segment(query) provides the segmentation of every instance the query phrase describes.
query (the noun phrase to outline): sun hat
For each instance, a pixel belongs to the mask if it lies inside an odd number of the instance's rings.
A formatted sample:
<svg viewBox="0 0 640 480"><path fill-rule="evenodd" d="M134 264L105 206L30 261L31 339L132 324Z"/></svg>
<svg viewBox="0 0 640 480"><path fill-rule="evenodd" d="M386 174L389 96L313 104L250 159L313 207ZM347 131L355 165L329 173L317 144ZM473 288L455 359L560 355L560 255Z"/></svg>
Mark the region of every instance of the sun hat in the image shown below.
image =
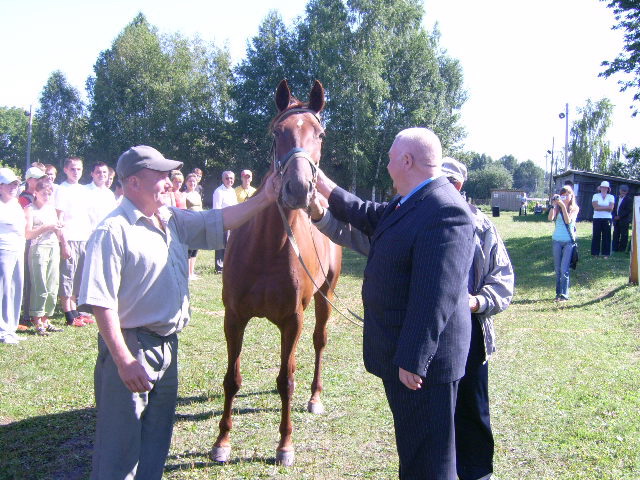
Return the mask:
<svg viewBox="0 0 640 480"><path fill-rule="evenodd" d="M42 178L46 176L46 173L41 170L40 168L36 167L30 167L25 173L25 180L34 179L38 179Z"/></svg>
<svg viewBox="0 0 640 480"><path fill-rule="evenodd" d="M13 183L17 181L19 182L19 179L11 169L7 168L0 168L0 184L9 184Z"/></svg>
<svg viewBox="0 0 640 480"><path fill-rule="evenodd" d="M448 177L452 177L461 183L464 183L467 179L467 167L462 163L450 157L444 157L441 169L443 174Z"/></svg>
<svg viewBox="0 0 640 480"><path fill-rule="evenodd" d="M149 146L141 145L132 147L120 156L117 163L116 171L120 179L124 179L134 174L143 169L148 169L161 172L168 172L182 168L183 163L178 161L166 159L159 151Z"/></svg>
<svg viewBox="0 0 640 480"><path fill-rule="evenodd" d="M610 192L610 185L608 181L602 181L598 188L606 187Z"/></svg>

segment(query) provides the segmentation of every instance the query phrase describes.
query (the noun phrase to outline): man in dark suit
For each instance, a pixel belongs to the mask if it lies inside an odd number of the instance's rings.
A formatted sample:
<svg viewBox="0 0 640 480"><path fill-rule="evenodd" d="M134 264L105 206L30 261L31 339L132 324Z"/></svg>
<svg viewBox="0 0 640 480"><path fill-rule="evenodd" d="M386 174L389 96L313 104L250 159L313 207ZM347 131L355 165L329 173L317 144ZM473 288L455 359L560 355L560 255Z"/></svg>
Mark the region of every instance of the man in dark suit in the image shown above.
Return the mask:
<svg viewBox="0 0 640 480"><path fill-rule="evenodd" d="M619 194L615 201L613 213L614 217L613 222L614 227L613 231L612 246L613 251L625 252L627 246L629 225L631 224L633 209L633 197L628 195L629 187L623 184L619 188Z"/></svg>
<svg viewBox="0 0 640 480"><path fill-rule="evenodd" d="M347 222L371 238L371 246L364 274L362 291L365 317L363 347L364 364L367 370L382 379L394 420L397 447L400 460L400 479L456 480L456 466L454 416L458 381L463 376L470 340L470 315L467 289L468 275L473 255L474 237L473 221L468 208L459 193L441 173L442 151L439 138L427 128L411 128L398 133L389 152L388 170L399 195L389 203L366 202L336 186L332 181L320 174L317 186L319 192L329 199L329 210L339 220Z"/></svg>

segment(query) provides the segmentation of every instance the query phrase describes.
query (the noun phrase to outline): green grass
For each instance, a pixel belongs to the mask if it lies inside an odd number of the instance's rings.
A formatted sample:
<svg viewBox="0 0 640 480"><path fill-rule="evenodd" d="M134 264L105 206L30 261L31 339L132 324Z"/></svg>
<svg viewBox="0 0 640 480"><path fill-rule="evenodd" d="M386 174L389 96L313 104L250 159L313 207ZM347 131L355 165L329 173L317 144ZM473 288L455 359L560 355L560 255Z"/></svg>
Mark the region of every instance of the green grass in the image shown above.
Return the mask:
<svg viewBox="0 0 640 480"><path fill-rule="evenodd" d="M497 318L498 351L490 363L490 388L493 426L496 439L495 473L502 479L640 479L640 319L640 291L628 283L628 256L617 254L607 261L588 256L591 224L579 223L581 262L571 277L570 302L556 305L550 239L552 225L537 216L518 217L504 211L495 221L507 245L518 277L513 305ZM222 405L222 380L226 366L220 277L213 275L213 252L201 252L196 268L202 279L192 283L193 320L181 335L179 403L173 441L165 473L166 479L380 479L398 476L392 421L379 380L364 371L361 358L361 330L335 313L330 322L324 373L326 415L314 416L305 412L313 370L313 308L308 309L305 328L299 346L293 418L296 465L288 469L274 465L281 405L274 385L279 365L279 331L265 319L252 319L246 332L242 359L243 385L235 404L232 462L224 466L213 464L207 455L217 434ZM18 346L0 345L0 467L0 479L87 479L94 426L92 371L96 352L96 327L70 329L45 339L32 335ZM360 290L364 259L346 251L338 294L348 307L361 313Z"/></svg>

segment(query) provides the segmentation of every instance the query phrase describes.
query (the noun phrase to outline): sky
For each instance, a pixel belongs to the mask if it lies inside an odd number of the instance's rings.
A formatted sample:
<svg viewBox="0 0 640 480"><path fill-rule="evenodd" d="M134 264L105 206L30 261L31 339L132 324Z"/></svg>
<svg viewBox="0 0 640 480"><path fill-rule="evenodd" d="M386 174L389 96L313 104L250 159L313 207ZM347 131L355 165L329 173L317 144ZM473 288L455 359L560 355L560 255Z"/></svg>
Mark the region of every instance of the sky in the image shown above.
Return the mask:
<svg viewBox="0 0 640 480"><path fill-rule="evenodd" d="M632 93L620 94L616 79L598 79L602 60L612 60L623 48L622 33L610 30L614 22L612 11L599 0L540 0L536 2L518 2L511 0L425 0L424 27L431 31L436 23L441 33L440 45L461 64L469 98L462 110L462 122L468 134L464 142L465 149L487 154L496 159L509 154L521 161L531 159L545 169L548 150L564 150L565 122L558 116L569 103L569 128L588 99L610 98L615 108L609 139L613 148L640 146L640 116L632 120L629 109ZM52 71L61 70L71 84L84 94L86 81L100 52L109 48L122 29L141 11L161 33L179 33L229 47L234 63L244 58L247 41L257 34L260 23L271 8L278 10L287 24L304 15L307 0L236 0L232 2L209 0L112 0L108 2L95 0L0 0L0 57L3 73L0 77L0 105L35 109L41 91Z"/></svg>

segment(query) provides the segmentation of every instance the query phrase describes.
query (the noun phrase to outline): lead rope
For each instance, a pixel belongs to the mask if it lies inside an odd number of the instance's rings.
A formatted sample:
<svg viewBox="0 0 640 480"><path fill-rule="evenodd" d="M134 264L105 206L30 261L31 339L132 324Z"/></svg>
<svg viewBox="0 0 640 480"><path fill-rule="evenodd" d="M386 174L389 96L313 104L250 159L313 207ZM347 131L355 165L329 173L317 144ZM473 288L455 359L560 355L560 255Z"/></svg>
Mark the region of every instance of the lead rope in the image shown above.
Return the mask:
<svg viewBox="0 0 640 480"><path fill-rule="evenodd" d="M306 273L316 289L321 295L334 309L336 311L349 322L362 328L364 321L363 319L352 311L342 302L348 312L362 323L356 322L344 314L320 289L316 283L311 273L303 260L292 230L287 220L281 205L277 203L278 208L287 236L292 247ZM326 281L326 275L322 267L319 257L318 258L321 269ZM334 289L333 291L334 295L340 300ZM318 256L317 249L316 250L316 256ZM314 244L314 250L315 248L315 242Z"/></svg>

